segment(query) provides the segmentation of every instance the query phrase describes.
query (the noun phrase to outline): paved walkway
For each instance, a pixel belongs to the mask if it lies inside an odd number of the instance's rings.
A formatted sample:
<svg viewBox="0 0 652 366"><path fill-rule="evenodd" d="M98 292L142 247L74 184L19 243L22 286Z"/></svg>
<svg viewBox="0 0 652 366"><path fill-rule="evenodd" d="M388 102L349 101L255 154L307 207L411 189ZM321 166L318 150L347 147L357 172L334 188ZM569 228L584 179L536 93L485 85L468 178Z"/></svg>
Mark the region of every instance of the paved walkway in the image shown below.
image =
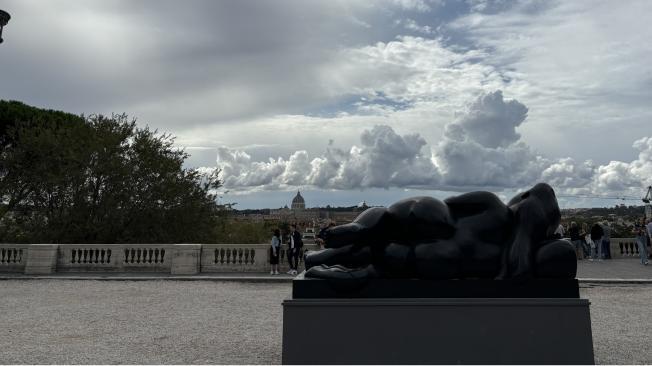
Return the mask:
<svg viewBox="0 0 652 366"><path fill-rule="evenodd" d="M183 281L198 280L239 281L254 282L289 282L295 277L287 274L271 275L267 273L203 273L196 275L172 275L164 273L100 273L86 272L84 273L57 273L49 275L27 275L12 273L0 273L0 280L15 279L33 279L98 280L179 280ZM645 266L641 264L638 258L631 258L596 261L580 260L578 264L577 278L582 282L615 283L652 283L652 264Z"/></svg>
<svg viewBox="0 0 652 366"><path fill-rule="evenodd" d="M87 281L47 280L31 281L15 279L0 282L0 364L278 364L281 360L282 328L282 301L290 295L290 283L257 283L214 281ZM590 299L592 329L596 362L600 364L652 364L650 301L652 297L652 285L616 285L586 284L580 289L582 297ZM314 343L315 355L323 351L318 343Z"/></svg>
<svg viewBox="0 0 652 366"><path fill-rule="evenodd" d="M577 278L586 280L591 279L625 279L623 280L640 279L652 282L652 264L645 266L641 264L639 258L633 257L632 258L616 259L599 261L579 260L578 265Z"/></svg>

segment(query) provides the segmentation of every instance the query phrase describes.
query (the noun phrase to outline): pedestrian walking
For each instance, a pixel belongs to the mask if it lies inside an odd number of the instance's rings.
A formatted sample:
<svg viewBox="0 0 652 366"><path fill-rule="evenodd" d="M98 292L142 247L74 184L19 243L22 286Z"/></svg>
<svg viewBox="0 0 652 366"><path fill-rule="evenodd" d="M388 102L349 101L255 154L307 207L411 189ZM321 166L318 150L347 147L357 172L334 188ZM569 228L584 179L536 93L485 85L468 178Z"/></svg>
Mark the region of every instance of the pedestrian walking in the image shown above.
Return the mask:
<svg viewBox="0 0 652 366"><path fill-rule="evenodd" d="M281 244L281 238L279 229L274 229L270 249L270 258L269 262L271 267L270 272L271 275L279 275L279 260Z"/></svg>
<svg viewBox="0 0 652 366"><path fill-rule="evenodd" d="M602 228L599 223L595 223L592 227L590 232L592 242L594 243L592 257L596 258L600 261L604 260L603 259L603 253L602 240L604 233Z"/></svg>
<svg viewBox="0 0 652 366"><path fill-rule="evenodd" d="M572 221L570 225L569 232L570 239L575 248L576 254L578 260L582 260L584 258L582 246L582 239L580 235L580 229L576 222Z"/></svg>
<svg viewBox="0 0 652 366"><path fill-rule="evenodd" d="M633 231L636 237L636 241L638 246L641 263L644 265L648 265L647 245L646 240L647 234L647 230L644 219L641 219L641 221L634 224L634 228Z"/></svg>

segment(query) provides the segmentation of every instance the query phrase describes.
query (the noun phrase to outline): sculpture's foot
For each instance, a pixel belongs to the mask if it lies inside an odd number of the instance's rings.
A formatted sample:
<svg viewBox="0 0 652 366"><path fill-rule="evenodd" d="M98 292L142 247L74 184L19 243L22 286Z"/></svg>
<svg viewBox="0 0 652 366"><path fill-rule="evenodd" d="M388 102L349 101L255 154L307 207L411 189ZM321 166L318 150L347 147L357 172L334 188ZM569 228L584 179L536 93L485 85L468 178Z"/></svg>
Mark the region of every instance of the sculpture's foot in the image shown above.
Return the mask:
<svg viewBox="0 0 652 366"><path fill-rule="evenodd" d="M332 266L324 265L314 266L306 271L305 277L342 280L358 280L378 277L378 274L373 265L369 265L363 268L348 268L341 265L334 265Z"/></svg>
<svg viewBox="0 0 652 366"><path fill-rule="evenodd" d="M535 255L535 267L536 277L541 278L575 278L577 270L577 259L575 251L572 244L565 240L554 240L543 243Z"/></svg>
<svg viewBox="0 0 652 366"><path fill-rule="evenodd" d="M361 288L366 284L368 279L379 277L377 272L373 265L369 265L366 267L353 269L338 265L330 266L323 265L313 267L307 270L305 274L305 278L316 278L328 280L334 290L343 292L359 290Z"/></svg>

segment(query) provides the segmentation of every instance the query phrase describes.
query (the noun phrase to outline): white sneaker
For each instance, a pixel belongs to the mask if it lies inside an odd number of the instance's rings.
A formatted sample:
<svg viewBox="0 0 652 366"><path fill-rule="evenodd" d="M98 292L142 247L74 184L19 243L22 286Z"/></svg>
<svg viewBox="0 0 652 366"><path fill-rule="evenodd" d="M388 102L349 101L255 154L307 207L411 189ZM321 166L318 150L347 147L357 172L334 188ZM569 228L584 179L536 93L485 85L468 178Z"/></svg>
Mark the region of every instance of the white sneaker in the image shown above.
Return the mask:
<svg viewBox="0 0 652 366"><path fill-rule="evenodd" d="M292 275L293 274L293 270L290 270L286 273Z"/></svg>
<svg viewBox="0 0 652 366"><path fill-rule="evenodd" d="M279 272L277 271L274 272L275 275L279 275Z"/></svg>
<svg viewBox="0 0 652 366"><path fill-rule="evenodd" d="M270 275L273 275L274 273L274 271L270 271Z"/></svg>

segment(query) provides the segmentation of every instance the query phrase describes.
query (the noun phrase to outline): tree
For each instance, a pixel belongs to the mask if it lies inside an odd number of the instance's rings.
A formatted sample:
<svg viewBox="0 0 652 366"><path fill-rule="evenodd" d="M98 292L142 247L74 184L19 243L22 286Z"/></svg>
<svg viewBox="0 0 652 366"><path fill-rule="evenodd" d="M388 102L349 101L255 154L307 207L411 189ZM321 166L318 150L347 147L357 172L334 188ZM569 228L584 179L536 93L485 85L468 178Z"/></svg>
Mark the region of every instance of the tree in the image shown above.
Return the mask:
<svg viewBox="0 0 652 366"><path fill-rule="evenodd" d="M0 189L4 204L0 217L0 240L8 242L96 243L156 243L211 242L215 240L216 223L221 219L220 208L216 203L214 192L220 185L217 171L207 176L195 170L182 168L188 154L174 147L172 136L137 127L135 121L123 115L85 117L17 105L13 102L0 101L0 122L7 126L1 158Z"/></svg>

